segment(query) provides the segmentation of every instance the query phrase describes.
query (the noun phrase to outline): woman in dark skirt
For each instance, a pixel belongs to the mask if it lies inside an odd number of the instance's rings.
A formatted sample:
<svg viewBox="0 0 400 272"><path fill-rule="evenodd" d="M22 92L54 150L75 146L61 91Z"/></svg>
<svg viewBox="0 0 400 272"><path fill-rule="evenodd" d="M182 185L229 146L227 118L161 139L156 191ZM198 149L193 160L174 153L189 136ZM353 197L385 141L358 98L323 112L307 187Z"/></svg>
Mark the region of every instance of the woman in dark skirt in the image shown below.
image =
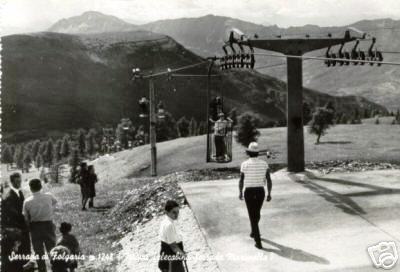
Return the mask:
<svg viewBox="0 0 400 272"><path fill-rule="evenodd" d="M89 208L91 208L95 205L93 205L94 198L96 195L95 184L97 183L98 179L93 165L90 165L88 168L88 192L89 204Z"/></svg>
<svg viewBox="0 0 400 272"><path fill-rule="evenodd" d="M88 168L86 163L84 162L82 162L80 166L80 168L78 180L79 185L80 185L82 197L82 210L86 210L86 204L88 200L89 191L88 184L88 178L89 174L88 173Z"/></svg>
<svg viewBox="0 0 400 272"><path fill-rule="evenodd" d="M184 264L186 264L186 253L184 252L182 240L181 236L177 233L174 221L176 221L178 217L179 213L179 204L172 200L166 202L165 208L166 214L164 219L161 223L159 236L160 235L161 244L160 257L158 265L159 269L163 272L185 272Z"/></svg>

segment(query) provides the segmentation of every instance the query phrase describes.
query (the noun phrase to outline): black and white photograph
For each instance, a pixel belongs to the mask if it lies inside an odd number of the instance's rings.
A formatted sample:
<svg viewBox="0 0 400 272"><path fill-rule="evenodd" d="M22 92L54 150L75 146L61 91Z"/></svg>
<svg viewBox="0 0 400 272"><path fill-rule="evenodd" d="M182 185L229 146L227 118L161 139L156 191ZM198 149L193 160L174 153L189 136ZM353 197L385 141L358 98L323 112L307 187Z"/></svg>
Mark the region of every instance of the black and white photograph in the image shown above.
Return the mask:
<svg viewBox="0 0 400 272"><path fill-rule="evenodd" d="M357 272L400 271L400 2L395 0L26 0L0 0L0 108L1 272Z"/></svg>

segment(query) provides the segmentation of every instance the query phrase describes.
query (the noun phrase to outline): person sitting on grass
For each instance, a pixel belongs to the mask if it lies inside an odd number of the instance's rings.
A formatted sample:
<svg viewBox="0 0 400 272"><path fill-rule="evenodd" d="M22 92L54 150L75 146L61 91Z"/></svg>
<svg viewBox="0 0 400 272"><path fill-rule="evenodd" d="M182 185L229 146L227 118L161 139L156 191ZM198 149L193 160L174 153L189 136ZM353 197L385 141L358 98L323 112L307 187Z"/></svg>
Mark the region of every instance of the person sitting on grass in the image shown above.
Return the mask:
<svg viewBox="0 0 400 272"><path fill-rule="evenodd" d="M67 247L71 255L76 256L80 254L79 242L78 241L74 235L70 234L72 227L72 225L66 222L62 222L59 228L60 232L61 232L62 236L57 242L57 246L62 246ZM75 259L70 262L69 266L70 272L74 272L78 265L76 259Z"/></svg>

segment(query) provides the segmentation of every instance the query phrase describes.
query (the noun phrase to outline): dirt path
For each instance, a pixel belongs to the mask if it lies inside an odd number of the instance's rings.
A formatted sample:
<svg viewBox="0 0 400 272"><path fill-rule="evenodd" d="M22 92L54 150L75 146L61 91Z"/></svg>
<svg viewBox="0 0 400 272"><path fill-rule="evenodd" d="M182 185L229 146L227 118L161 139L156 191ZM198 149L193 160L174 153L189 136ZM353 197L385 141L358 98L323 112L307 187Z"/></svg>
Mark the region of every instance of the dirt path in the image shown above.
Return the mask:
<svg viewBox="0 0 400 272"><path fill-rule="evenodd" d="M159 271L157 267L160 245L158 234L159 226L163 216L159 216L144 224L138 226L135 231L131 232L120 241L122 248L119 254L120 263L117 268L117 272L142 272ZM185 248L189 255L188 265L189 271L198 272L218 272L220 271L209 247L202 233L190 208L186 206L181 209L177 225L182 236Z"/></svg>

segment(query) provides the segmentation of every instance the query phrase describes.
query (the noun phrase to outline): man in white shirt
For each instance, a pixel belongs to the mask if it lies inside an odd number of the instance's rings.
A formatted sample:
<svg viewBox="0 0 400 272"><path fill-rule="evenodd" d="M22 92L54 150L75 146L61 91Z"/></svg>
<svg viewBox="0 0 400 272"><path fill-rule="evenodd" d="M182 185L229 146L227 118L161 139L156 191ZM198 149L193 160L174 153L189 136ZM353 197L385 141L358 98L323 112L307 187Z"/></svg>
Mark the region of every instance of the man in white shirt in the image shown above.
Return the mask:
<svg viewBox="0 0 400 272"><path fill-rule="evenodd" d="M159 267L162 272L183 272L185 271L183 266L182 259L186 259L186 255L183 249L182 237L178 233L175 224L179 214L179 204L171 199L166 202L165 208L166 214L164 220L161 222L159 234L161 242L161 249L160 254Z"/></svg>
<svg viewBox="0 0 400 272"><path fill-rule="evenodd" d="M30 229L32 244L35 254L39 255L39 259L37 261L39 272L46 272L47 270L45 262L45 247L48 253L56 244L56 235L55 230L56 228L53 222L54 210L57 200L50 194L41 192L42 187L40 179L31 179L29 184L32 195L25 200L23 207L23 213Z"/></svg>
<svg viewBox="0 0 400 272"><path fill-rule="evenodd" d="M211 119L210 120L211 123L214 123L214 133L215 153L216 159L219 161L224 161L226 158L227 153L226 146L226 142L225 144L227 133L228 133L229 125L232 124L232 120L228 117L229 118L225 119L225 114L221 111L218 115L219 119L215 121Z"/></svg>
<svg viewBox="0 0 400 272"><path fill-rule="evenodd" d="M264 161L258 158L259 152L258 144L255 142L251 142L246 150L247 154L250 158L242 163L241 168L241 174L239 182L239 199L243 201L243 188L245 188L244 197L248 212L251 225L251 232L250 237L254 238L256 243L255 246L260 249L262 248L260 232L258 224L260 220L260 213L265 196L265 191L264 187L267 179L267 188L268 190L267 201L271 200L272 181L271 181L268 164Z"/></svg>

